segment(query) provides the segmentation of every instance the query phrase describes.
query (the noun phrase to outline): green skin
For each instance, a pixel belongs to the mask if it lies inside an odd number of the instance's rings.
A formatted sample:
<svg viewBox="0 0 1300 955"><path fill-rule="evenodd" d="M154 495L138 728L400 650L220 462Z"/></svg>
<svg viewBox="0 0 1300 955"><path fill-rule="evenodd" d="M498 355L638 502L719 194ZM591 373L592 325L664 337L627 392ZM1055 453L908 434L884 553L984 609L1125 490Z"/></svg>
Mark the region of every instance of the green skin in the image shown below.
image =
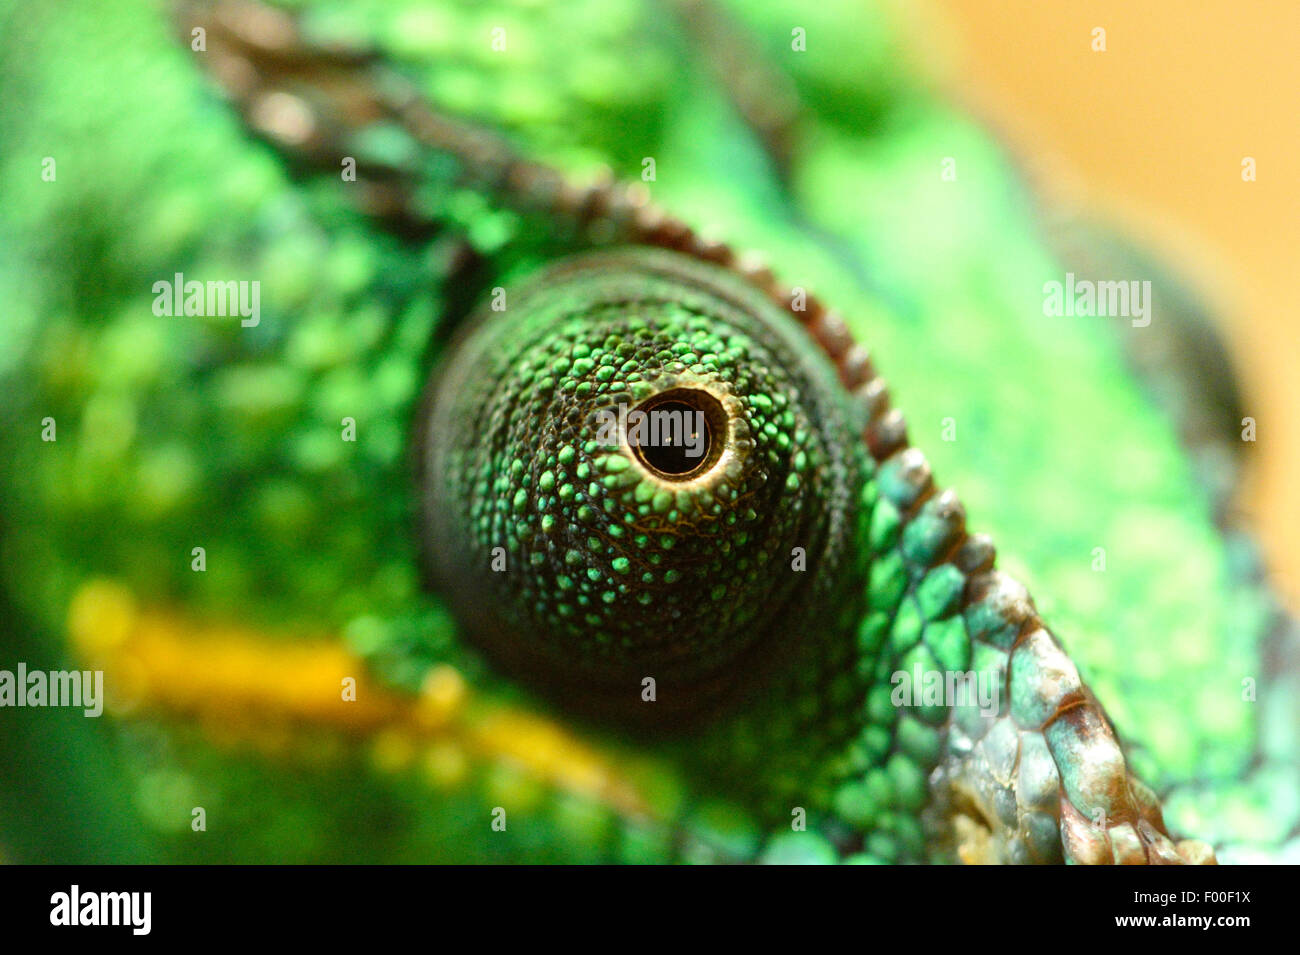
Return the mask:
<svg viewBox="0 0 1300 955"><path fill-rule="evenodd" d="M259 68L254 91L290 90L324 132L305 147L282 112L259 124L247 90L224 104L210 75L227 41L212 27L203 53L176 42L207 14L166 15L131 4L0 5L0 366L6 667L65 662L68 602L87 579L106 576L195 620L236 620L276 638L335 632L391 687L414 690L435 663L453 664L483 698L547 711L628 771L650 811L634 814L492 762L437 791L349 752L326 768L232 752L175 716L104 722L10 710L0 790L0 850L20 860L953 861L974 825L999 861L1199 860L1205 853L1166 839L1145 780L1162 798L1167 832L1207 840L1224 860L1295 856L1300 812L1295 739L1273 702L1285 693L1261 661L1273 605L1238 569L1170 423L1126 374L1113 320L1044 317L1041 286L1065 274L1036 233L1032 203L989 138L911 84L890 34L855 4L727 3L744 55L802 107L775 135L724 86L729 44L698 45L674 22L635 0L508 6L349 1L312 5L294 42L307 64L287 79ZM364 86L391 72L440 112L501 132L515 154L588 182L599 167L636 181L654 158L653 202L741 248L761 250L783 281L825 297L871 354L934 468L964 501L932 489L923 459L894 440L893 418L820 329L735 273L681 254L639 251L539 284L537 270L590 246L637 241L620 223L586 231L551 207L533 208L407 123L338 110L328 75ZM727 422L751 437L737 463L682 496L624 449L595 448L583 414L626 396L633 405L672 386L727 393ZM261 322L154 314L152 284L174 275L261 281ZM992 673L1008 690L993 720L968 707L895 705L890 676L914 668ZM1038 597L1037 612L1011 581L990 572L987 540L966 535L964 515L999 541L999 563ZM324 42L381 53L378 68L319 58ZM191 805L208 805L221 839L194 838ZM467 341L448 334L473 300L483 300ZM1041 620L1066 644L1090 691L1080 684ZM343 156L358 158L358 182L339 176ZM376 181L396 199L374 216ZM191 572L193 546L206 547L207 570ZM58 422L58 441L39 440L45 416ZM341 419L355 420L356 442L340 441ZM1094 698L1121 732L1121 752Z"/></svg>

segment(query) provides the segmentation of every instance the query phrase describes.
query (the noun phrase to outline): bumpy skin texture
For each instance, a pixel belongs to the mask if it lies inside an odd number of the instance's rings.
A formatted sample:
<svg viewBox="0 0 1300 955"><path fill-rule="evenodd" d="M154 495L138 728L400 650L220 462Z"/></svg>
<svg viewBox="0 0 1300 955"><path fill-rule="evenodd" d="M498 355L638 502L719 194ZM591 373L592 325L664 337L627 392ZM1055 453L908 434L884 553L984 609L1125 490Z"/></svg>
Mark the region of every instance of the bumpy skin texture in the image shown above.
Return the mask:
<svg viewBox="0 0 1300 955"><path fill-rule="evenodd" d="M1132 780L1113 732L1020 587L994 570L988 539L967 536L962 506L935 487L854 330L896 382L928 449L1039 594L1129 740L1144 775L1182 805L1176 831L1270 847L1296 826L1295 781L1276 768L1295 741L1256 738L1257 710L1241 703L1240 680L1262 674L1253 642L1267 603L1236 583L1168 427L1119 371L1118 350L1097 328L1047 326L1034 299L1055 268L1033 240L996 151L889 71L890 43L847 11L736 6L784 91L811 106L795 124L759 124L673 27L638 2L515 8L355 2L312 5L297 28L262 16L251 40L230 35L197 4L178 23L210 26L204 54L175 41L176 27L142 6L6 10L0 57L4 77L5 341L5 589L27 657L101 663L124 699L109 742L61 723L8 737L31 773L5 787L7 821L23 798L53 803L66 767L78 767L86 803L50 836L8 822L15 853L89 859L293 859L778 860L1158 861L1174 857L1150 792ZM762 371L816 431L797 440L822 455L799 523L828 528L802 579L784 562L772 633L803 635L774 675L736 668L734 696L683 730L586 717L554 679L534 681L544 704L462 644L466 624L418 587L420 549L450 554L441 534L415 542L422 505L406 463L407 426L448 324L496 285L506 290L506 320L527 328L526 277L590 245L665 246L725 284L743 273L800 342ZM539 484L484 494L439 465L448 503L472 510L452 525L470 545L538 553L474 522L523 498L538 527L547 422L518 420L526 448L487 460L521 460ZM783 280L828 296L793 312L794 290L681 225L646 214L637 191L575 189L547 167L582 177L598 164L635 178L646 156L658 160L657 202L767 254ZM173 274L263 280L262 323L155 317L149 287ZM998 713L893 705L889 677L916 664L1008 676ZM949 149L960 153L964 192L937 202L933 170ZM189 838L190 806L221 806L221 841ZM787 383L831 375L842 391L806 405ZM825 55L792 57L786 50L792 21L827 45ZM356 703L339 701L339 677L360 674L360 656L392 691L363 677ZM608 549L589 594L623 599ZM469 376L522 391L514 362ZM1126 570L1097 575L1087 564L1099 544ZM30 186L41 156L58 157L58 181ZM506 132L513 146L443 118L446 113ZM589 298L556 282L550 294L582 312ZM503 613L526 592L523 576L504 581ZM431 428L411 441L431 449L455 428ZM36 440L44 415L60 423L57 443ZM497 630L498 657L519 643L514 627ZM339 183L343 156L358 159L358 181ZM940 422L955 415L959 441L936 439ZM357 443L339 441L341 418L356 420ZM207 570L190 570L194 545L207 547ZM698 332L729 335L714 316ZM765 151L782 128L789 150Z"/></svg>
<svg viewBox="0 0 1300 955"><path fill-rule="evenodd" d="M425 530L441 591L452 596L459 616L517 670L569 688L574 695L610 693L635 701L645 674L664 682L665 709L679 710L770 667L783 648L815 640L804 606L860 604L865 581L866 517L860 493L871 471L860 435L866 417L840 386L834 370L781 311L738 277L674 254L626 251L561 264L511 292L507 308L470 319L473 337L447 353L422 436L425 447ZM623 435L600 436L600 413L628 411L664 394L704 394L716 402L716 459L690 481L665 477L641 462ZM504 548L499 573L486 573L496 547Z"/></svg>

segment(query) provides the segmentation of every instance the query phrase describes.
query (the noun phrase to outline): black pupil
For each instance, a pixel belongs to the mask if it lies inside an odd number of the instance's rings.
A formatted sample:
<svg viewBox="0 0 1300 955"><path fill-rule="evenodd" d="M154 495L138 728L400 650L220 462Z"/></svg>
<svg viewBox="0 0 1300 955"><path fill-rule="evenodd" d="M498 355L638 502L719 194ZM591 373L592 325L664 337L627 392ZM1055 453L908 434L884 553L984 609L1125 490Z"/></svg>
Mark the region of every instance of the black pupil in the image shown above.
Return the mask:
<svg viewBox="0 0 1300 955"><path fill-rule="evenodd" d="M697 470L710 458L712 435L707 416L699 407L680 400L667 400L642 409L646 416L640 436L633 428L629 427L629 443L643 462L651 469L660 474L671 477L681 477Z"/></svg>

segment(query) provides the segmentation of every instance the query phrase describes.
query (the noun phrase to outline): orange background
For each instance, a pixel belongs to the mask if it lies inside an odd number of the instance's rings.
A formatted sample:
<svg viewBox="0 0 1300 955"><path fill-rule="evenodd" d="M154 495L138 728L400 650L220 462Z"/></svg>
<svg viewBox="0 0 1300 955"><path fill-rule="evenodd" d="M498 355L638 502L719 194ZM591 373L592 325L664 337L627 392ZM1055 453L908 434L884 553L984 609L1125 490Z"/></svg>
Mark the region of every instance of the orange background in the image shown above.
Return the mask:
<svg viewBox="0 0 1300 955"><path fill-rule="evenodd" d="M1247 446L1247 469L1239 506L1256 528L1280 592L1300 611L1300 375L1300 339L1296 318L1296 286L1300 278L1300 4L1293 0L1147 0L1143 2L1036 0L897 0L901 20L943 90L978 114L1017 149L1049 195L1066 196L1110 217L1129 234L1158 248L1210 295L1238 370L1245 411L1258 422L1257 444ZM1257 182L1242 182L1240 164L1245 156L1255 157ZM1093 28L1105 28L1107 52L1092 51Z"/></svg>

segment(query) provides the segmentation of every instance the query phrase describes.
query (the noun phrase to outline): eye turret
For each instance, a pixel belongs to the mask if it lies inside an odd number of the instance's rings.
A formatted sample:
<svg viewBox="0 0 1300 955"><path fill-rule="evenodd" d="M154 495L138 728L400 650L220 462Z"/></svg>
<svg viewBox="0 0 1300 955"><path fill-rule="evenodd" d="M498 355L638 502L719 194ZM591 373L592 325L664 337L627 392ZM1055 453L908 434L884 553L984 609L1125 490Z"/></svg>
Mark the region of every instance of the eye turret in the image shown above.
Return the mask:
<svg viewBox="0 0 1300 955"><path fill-rule="evenodd" d="M473 640L511 673L581 708L604 711L635 703L648 676L683 708L709 701L770 663L816 616L817 574L846 566L845 551L854 546L867 465L859 421L828 360L784 312L725 270L666 251L624 249L565 260L506 293L506 309L477 312L434 372L421 429L422 532L433 583L450 600Z"/></svg>

